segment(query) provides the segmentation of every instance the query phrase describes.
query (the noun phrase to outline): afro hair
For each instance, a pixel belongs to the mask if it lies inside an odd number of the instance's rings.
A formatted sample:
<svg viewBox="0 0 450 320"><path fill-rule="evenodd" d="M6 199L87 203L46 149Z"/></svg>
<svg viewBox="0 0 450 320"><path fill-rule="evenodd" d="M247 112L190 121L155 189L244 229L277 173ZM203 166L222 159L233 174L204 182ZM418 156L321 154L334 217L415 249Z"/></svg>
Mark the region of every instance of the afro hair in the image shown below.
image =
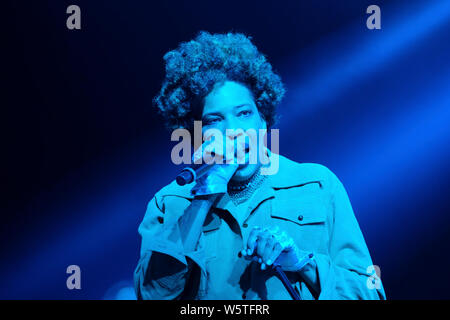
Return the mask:
<svg viewBox="0 0 450 320"><path fill-rule="evenodd" d="M182 42L177 49L168 52L164 55L166 75L159 93L153 99L154 105L165 120L168 128L172 129L181 128L192 129L194 120L200 120L203 99L213 88L216 83L227 81L235 81L244 85L251 91L260 114L266 122L269 129L276 122L275 110L285 93L285 88L279 76L275 74L266 58L251 41L252 37L239 33L213 34L201 30L194 39L188 42Z"/></svg>

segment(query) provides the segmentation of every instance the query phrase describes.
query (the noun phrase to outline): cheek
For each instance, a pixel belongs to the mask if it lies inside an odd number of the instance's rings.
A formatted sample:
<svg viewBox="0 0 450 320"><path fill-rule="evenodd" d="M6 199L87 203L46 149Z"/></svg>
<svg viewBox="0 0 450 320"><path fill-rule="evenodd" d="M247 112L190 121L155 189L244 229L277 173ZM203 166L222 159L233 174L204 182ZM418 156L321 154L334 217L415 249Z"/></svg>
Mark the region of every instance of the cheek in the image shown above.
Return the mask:
<svg viewBox="0 0 450 320"><path fill-rule="evenodd" d="M261 135L264 133L260 130L266 130L267 128L267 127L264 120L263 120L258 116L254 118L253 121L249 121L247 124L247 129L253 129L256 135L256 138L258 138L261 132Z"/></svg>
<svg viewBox="0 0 450 320"><path fill-rule="evenodd" d="M217 134L216 133L216 130L220 132L223 135L221 136L225 136L225 131L226 133L224 126L221 124L215 124L213 125L203 126L202 129L202 138L207 139L213 135ZM210 130L209 132L207 131ZM206 132L206 136L205 134Z"/></svg>
<svg viewBox="0 0 450 320"><path fill-rule="evenodd" d="M258 146L258 132L256 132L256 135L248 135L248 140L250 141L248 141L250 145L251 148L254 148L254 150L257 150Z"/></svg>
<svg viewBox="0 0 450 320"><path fill-rule="evenodd" d="M256 129L267 129L267 125L264 119L260 113L258 112L256 116L255 117L255 123Z"/></svg>

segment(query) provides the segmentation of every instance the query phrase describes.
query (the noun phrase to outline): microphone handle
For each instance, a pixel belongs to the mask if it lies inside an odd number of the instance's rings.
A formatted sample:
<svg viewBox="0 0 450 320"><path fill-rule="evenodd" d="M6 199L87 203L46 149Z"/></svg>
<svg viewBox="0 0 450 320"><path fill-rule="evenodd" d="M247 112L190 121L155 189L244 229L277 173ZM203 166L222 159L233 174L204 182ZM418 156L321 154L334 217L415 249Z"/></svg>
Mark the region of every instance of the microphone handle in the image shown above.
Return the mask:
<svg viewBox="0 0 450 320"><path fill-rule="evenodd" d="M195 164L189 167L184 168L178 175L176 178L176 181L178 185L182 186L186 184L189 184L193 182L207 171L207 170L212 165L205 163L201 163L203 164Z"/></svg>

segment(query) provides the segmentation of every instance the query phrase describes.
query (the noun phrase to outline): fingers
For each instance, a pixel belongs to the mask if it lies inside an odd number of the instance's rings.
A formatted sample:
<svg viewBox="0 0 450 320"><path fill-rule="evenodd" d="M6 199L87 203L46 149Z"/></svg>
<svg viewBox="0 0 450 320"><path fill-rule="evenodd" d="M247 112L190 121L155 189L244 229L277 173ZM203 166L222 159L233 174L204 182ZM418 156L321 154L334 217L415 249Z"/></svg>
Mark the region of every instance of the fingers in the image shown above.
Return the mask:
<svg viewBox="0 0 450 320"><path fill-rule="evenodd" d="M215 140L204 146L203 156L203 160L208 164L218 163L220 164L224 163L223 145L221 140Z"/></svg>
<svg viewBox="0 0 450 320"><path fill-rule="evenodd" d="M261 258L263 257L266 249L266 244L271 236L272 236L270 232L267 230L263 230L265 231L260 232L257 237L256 254Z"/></svg>
<svg viewBox="0 0 450 320"><path fill-rule="evenodd" d="M256 251L257 256L259 257L258 262L261 263L261 268L263 271L266 267L265 263L263 259L264 255L267 255L266 251L271 251L270 245L272 241L272 235L268 230L264 230L264 231L259 233L257 238Z"/></svg>
<svg viewBox="0 0 450 320"><path fill-rule="evenodd" d="M262 255L260 256L262 261L261 265L261 269L264 270L266 269L266 266L270 265L270 258L272 255L274 251L274 248L279 244L276 239L272 234L268 239L265 245Z"/></svg>
<svg viewBox="0 0 450 320"><path fill-rule="evenodd" d="M261 228L259 227L254 227L250 233L247 242L246 255L252 255L256 246L256 244L257 238L261 230Z"/></svg>
<svg viewBox="0 0 450 320"><path fill-rule="evenodd" d="M282 252L284 248L280 242L276 242L271 253L270 254L266 262L267 265L269 266L273 264L273 263L279 256Z"/></svg>
<svg viewBox="0 0 450 320"><path fill-rule="evenodd" d="M294 242L292 238L288 236L285 232L283 232L279 235L278 240L283 248L283 250L286 250L294 246Z"/></svg>
<svg viewBox="0 0 450 320"><path fill-rule="evenodd" d="M232 136L228 136L223 140L222 134L216 129L208 129L204 134L204 142L194 153L193 157L194 163L201 160L208 164L217 163L223 164L224 163L230 164L231 163L236 163L240 164L245 162L245 149L248 144L246 141L247 134L243 131L242 135L238 134L239 137Z"/></svg>
<svg viewBox="0 0 450 320"><path fill-rule="evenodd" d="M289 243L289 238L284 232L280 233L278 227L270 229L263 229L259 227L254 227L251 231L248 238L247 242L247 246L241 252L243 256L249 256L254 255L258 257L258 262L261 263L261 268L262 270L266 269L266 266L270 266L278 257Z"/></svg>
<svg viewBox="0 0 450 320"><path fill-rule="evenodd" d="M272 235L268 238L265 247L261 256L262 261L267 264L268 264L269 257L270 257L276 244L277 244L276 238Z"/></svg>

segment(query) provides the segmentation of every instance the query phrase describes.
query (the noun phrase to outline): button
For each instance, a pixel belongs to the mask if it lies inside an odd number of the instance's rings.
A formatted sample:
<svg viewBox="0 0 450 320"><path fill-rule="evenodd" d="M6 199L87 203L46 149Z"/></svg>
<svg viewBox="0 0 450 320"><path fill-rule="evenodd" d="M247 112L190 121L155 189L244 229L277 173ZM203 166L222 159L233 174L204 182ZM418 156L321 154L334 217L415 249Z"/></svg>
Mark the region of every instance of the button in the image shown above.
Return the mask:
<svg viewBox="0 0 450 320"><path fill-rule="evenodd" d="M246 293L243 293L242 296L243 299L246 299L247 295L246 297Z"/></svg>
<svg viewBox="0 0 450 320"><path fill-rule="evenodd" d="M299 215L298 218L299 221L302 221L303 219L303 215Z"/></svg>
<svg viewBox="0 0 450 320"><path fill-rule="evenodd" d="M247 222L246 224L245 222L243 225L244 228L247 228L248 226Z"/></svg>
<svg viewBox="0 0 450 320"><path fill-rule="evenodd" d="M159 216L157 218L158 222L162 224L164 221L163 217Z"/></svg>
<svg viewBox="0 0 450 320"><path fill-rule="evenodd" d="M241 258L242 256L242 254L240 250L238 253L238 257Z"/></svg>

